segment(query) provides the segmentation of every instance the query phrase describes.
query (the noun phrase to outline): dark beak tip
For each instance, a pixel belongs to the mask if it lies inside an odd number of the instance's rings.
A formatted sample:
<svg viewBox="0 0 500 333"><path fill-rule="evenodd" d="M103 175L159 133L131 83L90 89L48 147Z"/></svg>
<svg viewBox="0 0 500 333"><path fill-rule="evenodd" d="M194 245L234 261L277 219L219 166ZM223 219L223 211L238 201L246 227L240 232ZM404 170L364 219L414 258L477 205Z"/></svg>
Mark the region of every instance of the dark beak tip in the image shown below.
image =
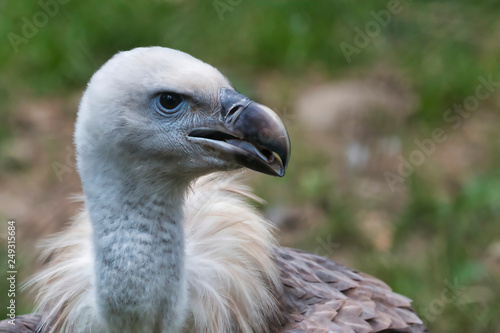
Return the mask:
<svg viewBox="0 0 500 333"><path fill-rule="evenodd" d="M221 110L222 120L227 131L239 139L247 141L255 147L265 148L268 151L272 152L278 156L280 161L268 161L251 158L240 159L241 165L266 174L279 177L283 177L289 162L291 148L289 135L284 124L278 115L272 110L266 106L254 102L250 100L245 96L232 89L221 89L220 94ZM241 144L239 148L246 149ZM256 156L248 150L247 153ZM238 110L239 107L240 112L231 110Z"/></svg>
<svg viewBox="0 0 500 333"><path fill-rule="evenodd" d="M285 172L286 172L284 167L281 167L277 168L270 168L267 170L256 170L268 175L281 178L285 176Z"/></svg>

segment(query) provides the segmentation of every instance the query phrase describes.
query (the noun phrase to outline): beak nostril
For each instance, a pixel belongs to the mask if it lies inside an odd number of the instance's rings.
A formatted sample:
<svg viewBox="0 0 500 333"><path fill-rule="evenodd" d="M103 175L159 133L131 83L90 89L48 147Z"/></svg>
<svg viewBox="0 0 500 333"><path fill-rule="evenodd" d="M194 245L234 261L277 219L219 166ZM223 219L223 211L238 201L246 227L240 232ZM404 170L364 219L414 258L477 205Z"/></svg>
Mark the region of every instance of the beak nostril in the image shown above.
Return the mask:
<svg viewBox="0 0 500 333"><path fill-rule="evenodd" d="M243 110L245 110L248 105L234 105L228 112L226 115L225 119L225 123L229 126L233 126L235 121L236 121Z"/></svg>
<svg viewBox="0 0 500 333"><path fill-rule="evenodd" d="M221 119L227 124L232 125L238 117L238 116L248 105L252 103L250 99L232 89L221 89L219 95L219 99L221 103Z"/></svg>
<svg viewBox="0 0 500 333"><path fill-rule="evenodd" d="M239 105L235 105L228 111L230 112L228 112L226 117L230 117L240 108L242 107Z"/></svg>

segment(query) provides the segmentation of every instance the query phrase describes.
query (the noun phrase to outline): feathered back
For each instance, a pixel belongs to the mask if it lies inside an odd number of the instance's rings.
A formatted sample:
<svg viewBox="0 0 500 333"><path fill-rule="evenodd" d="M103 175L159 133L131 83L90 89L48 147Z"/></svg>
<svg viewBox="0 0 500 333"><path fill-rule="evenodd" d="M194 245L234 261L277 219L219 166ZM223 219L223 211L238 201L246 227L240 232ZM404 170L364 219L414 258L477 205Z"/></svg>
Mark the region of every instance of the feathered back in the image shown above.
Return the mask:
<svg viewBox="0 0 500 333"><path fill-rule="evenodd" d="M94 258L91 239L92 229L87 212L84 210L75 217L68 229L46 239L41 245L43 250L39 260L45 262L45 266L25 284L24 288L36 291L36 312L42 313L42 319L38 332L95 332L104 331L103 325L99 323L94 295Z"/></svg>
<svg viewBox="0 0 500 333"><path fill-rule="evenodd" d="M248 188L239 184L236 176L212 174L201 178L193 183L186 197L184 209L184 225L186 241L186 277L189 288L191 319L186 331L207 332L267 332L270 323L279 321L275 293L279 288L279 273L273 258L274 239L272 226L246 201L250 200L261 201ZM83 211L76 217L67 230L46 240L41 259L49 263L27 283L26 287L37 292L37 311L44 315L41 330L51 326L51 332L105 332L105 326L99 319L94 292L94 256L92 248L92 228L87 212Z"/></svg>

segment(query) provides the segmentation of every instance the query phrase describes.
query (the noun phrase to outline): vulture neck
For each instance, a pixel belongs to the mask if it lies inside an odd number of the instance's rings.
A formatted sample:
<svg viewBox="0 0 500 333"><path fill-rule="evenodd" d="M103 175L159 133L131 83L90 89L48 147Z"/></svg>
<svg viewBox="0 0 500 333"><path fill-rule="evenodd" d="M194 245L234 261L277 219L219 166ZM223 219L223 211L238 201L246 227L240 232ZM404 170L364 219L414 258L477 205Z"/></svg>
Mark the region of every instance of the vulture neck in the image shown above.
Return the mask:
<svg viewBox="0 0 500 333"><path fill-rule="evenodd" d="M113 158L94 159L86 162L80 158L79 168L85 196L86 204L93 227L93 243L95 255L95 285L97 306L102 319L111 332L175 332L184 320L187 294L184 276L184 237L182 223L183 217L182 213L183 197L188 185L188 180L165 176L145 177L143 169L134 165L135 161L128 162L121 156ZM158 169L156 175L163 174Z"/></svg>

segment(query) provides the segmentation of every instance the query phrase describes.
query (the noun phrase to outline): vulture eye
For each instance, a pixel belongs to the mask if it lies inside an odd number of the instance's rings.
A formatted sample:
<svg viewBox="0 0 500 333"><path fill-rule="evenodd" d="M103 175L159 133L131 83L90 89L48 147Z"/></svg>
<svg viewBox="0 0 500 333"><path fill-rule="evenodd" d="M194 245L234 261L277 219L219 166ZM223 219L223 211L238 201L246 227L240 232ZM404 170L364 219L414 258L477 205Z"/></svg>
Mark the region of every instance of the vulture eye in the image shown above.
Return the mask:
<svg viewBox="0 0 500 333"><path fill-rule="evenodd" d="M183 101L183 99L181 95L174 93L168 92L167 92L159 94L156 98L156 105L161 114L170 114L175 112L179 110L179 107Z"/></svg>

